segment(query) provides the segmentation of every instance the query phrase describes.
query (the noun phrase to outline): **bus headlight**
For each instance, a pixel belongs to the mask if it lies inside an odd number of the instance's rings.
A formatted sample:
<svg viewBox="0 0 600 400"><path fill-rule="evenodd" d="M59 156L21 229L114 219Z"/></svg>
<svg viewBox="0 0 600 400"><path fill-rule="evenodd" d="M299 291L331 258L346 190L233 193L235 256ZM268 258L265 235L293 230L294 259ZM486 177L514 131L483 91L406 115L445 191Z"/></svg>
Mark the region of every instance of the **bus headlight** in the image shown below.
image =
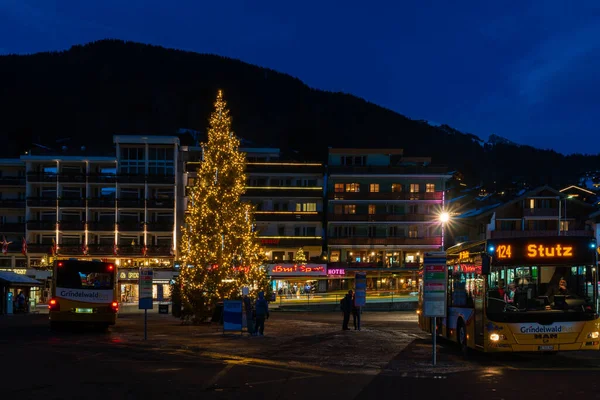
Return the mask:
<svg viewBox="0 0 600 400"><path fill-rule="evenodd" d="M587 337L592 339L596 339L600 337L600 332L596 331L594 332L590 332Z"/></svg>
<svg viewBox="0 0 600 400"><path fill-rule="evenodd" d="M497 342L497 341L505 339L505 336L497 333L492 333L489 335L489 339L493 342Z"/></svg>

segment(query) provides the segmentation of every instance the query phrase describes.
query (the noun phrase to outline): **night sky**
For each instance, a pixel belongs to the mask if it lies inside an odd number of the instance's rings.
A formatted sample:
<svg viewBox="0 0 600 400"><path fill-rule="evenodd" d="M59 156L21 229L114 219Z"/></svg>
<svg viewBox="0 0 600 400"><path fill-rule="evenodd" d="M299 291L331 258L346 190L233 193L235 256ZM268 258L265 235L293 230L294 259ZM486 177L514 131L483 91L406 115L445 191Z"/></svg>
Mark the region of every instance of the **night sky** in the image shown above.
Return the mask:
<svg viewBox="0 0 600 400"><path fill-rule="evenodd" d="M464 132L474 133L485 140L494 133L519 143L565 152L598 153L596 117L600 112L600 1L450 1L312 1L292 2L288 1L128 0L0 0L0 54L68 49L72 45L107 38L130 40L205 53L212 53L239 59L296 76L312 87L351 93L415 119L424 119L436 124L445 123Z"/></svg>

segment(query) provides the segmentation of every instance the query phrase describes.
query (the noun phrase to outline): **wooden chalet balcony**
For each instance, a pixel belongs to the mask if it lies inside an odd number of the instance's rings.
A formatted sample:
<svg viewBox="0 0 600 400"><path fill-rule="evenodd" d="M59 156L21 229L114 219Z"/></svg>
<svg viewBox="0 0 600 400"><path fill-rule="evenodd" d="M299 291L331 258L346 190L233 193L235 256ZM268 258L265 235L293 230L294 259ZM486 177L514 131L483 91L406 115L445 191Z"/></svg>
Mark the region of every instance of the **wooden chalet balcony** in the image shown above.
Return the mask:
<svg viewBox="0 0 600 400"><path fill-rule="evenodd" d="M437 200L441 201L443 197L443 192L422 192L418 193L396 192L331 192L328 195L328 200L385 200L396 201Z"/></svg>
<svg viewBox="0 0 600 400"><path fill-rule="evenodd" d="M559 212L558 208L537 208L529 209L531 208L526 208L524 209L523 210L523 216L526 217L553 217L557 220L559 216ZM564 215L564 210L563 212L563 217Z"/></svg>
<svg viewBox="0 0 600 400"><path fill-rule="evenodd" d="M559 236L558 232L557 230L550 230L528 231L518 231L491 231L491 238L494 239L515 238L526 237L544 237ZM575 236L594 237L594 232L587 230L572 230L568 231L561 231L560 236Z"/></svg>
<svg viewBox="0 0 600 400"><path fill-rule="evenodd" d="M409 222L430 221L437 221L438 219L437 215L433 214L361 214L328 214L328 221L363 222L392 222L396 221L400 222L405 221Z"/></svg>
<svg viewBox="0 0 600 400"><path fill-rule="evenodd" d="M416 238L400 237L366 237L355 236L351 237L330 237L328 240L328 246L343 245L368 246L381 245L389 245L393 246L400 245L412 245L417 246L421 245L434 246L441 246L442 242L442 236Z"/></svg>

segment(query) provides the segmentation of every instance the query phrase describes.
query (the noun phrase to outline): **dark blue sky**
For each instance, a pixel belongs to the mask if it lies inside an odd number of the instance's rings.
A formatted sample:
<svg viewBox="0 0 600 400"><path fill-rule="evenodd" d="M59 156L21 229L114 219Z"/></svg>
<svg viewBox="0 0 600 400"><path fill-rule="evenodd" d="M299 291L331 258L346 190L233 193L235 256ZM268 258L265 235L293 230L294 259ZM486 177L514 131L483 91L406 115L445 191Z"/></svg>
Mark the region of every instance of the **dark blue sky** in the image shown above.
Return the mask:
<svg viewBox="0 0 600 400"><path fill-rule="evenodd" d="M0 0L0 54L58 50L104 38L117 38L236 58L293 75L315 88L351 93L415 119L425 119L435 123L446 123L462 131L476 134L486 141L493 132L519 143L566 152L598 153L596 116L600 111L600 1L480 1L358 1L350 0L334 2L305 0L301 2L274 1L132 0Z"/></svg>

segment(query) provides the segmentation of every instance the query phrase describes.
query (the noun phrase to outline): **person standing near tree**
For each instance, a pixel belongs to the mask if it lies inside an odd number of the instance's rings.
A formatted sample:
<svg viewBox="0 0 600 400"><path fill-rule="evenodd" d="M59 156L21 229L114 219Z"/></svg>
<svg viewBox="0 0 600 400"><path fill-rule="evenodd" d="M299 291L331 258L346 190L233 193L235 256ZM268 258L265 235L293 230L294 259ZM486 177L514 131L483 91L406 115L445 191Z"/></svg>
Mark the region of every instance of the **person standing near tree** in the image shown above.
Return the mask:
<svg viewBox="0 0 600 400"><path fill-rule="evenodd" d="M359 331L361 330L360 326L361 318L361 311L360 306L356 306L356 301L355 292L352 296L352 309L353 321L354 329Z"/></svg>
<svg viewBox="0 0 600 400"><path fill-rule="evenodd" d="M343 313L343 324L342 329L345 330L349 330L348 326L350 314L352 311L352 299L353 291L349 290L345 297L341 300L340 305L341 310Z"/></svg>
<svg viewBox="0 0 600 400"><path fill-rule="evenodd" d="M268 319L269 317L268 303L264 297L264 292L258 292L258 298L255 305L256 321L255 334L262 336L264 333L265 319Z"/></svg>

